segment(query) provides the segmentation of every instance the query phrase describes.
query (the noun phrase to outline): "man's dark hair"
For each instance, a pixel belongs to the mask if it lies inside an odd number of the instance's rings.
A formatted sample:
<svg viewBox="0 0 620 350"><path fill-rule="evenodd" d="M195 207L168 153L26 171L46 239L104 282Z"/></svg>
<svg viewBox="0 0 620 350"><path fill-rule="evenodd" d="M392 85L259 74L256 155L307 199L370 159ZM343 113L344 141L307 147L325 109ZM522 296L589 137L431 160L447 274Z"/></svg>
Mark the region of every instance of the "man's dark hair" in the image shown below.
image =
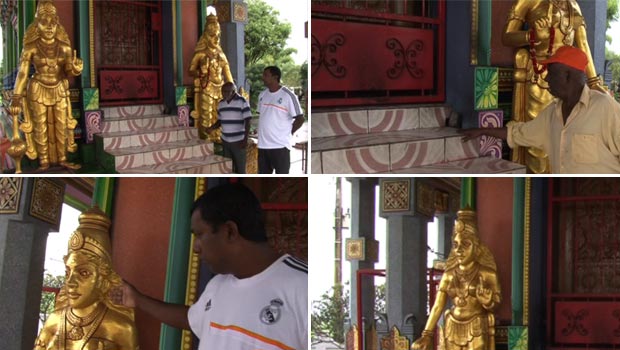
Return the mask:
<svg viewBox="0 0 620 350"><path fill-rule="evenodd" d="M282 74L280 69L276 66L269 66L264 69L265 70L269 70L271 74L272 75L277 76L277 80L279 83L282 75Z"/></svg>
<svg viewBox="0 0 620 350"><path fill-rule="evenodd" d="M202 195L193 203L191 213L199 209L202 220L211 225L215 232L225 221L232 221L237 225L240 235L246 239L255 242L266 242L267 238L264 221L264 214L260 202L251 190L247 187L238 183L233 184L229 183L212 188Z"/></svg>

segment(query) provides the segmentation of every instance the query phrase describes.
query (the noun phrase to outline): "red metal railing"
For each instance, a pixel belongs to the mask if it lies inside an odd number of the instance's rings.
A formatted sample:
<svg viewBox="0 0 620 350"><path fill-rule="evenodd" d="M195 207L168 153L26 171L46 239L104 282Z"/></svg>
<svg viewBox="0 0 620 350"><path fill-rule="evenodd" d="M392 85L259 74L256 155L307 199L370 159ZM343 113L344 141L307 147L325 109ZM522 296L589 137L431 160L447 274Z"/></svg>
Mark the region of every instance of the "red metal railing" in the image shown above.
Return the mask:
<svg viewBox="0 0 620 350"><path fill-rule="evenodd" d="M445 32L446 4L445 0L434 1L424 0L394 1L312 1L311 73L312 79L312 107L353 105L444 102L445 98Z"/></svg>

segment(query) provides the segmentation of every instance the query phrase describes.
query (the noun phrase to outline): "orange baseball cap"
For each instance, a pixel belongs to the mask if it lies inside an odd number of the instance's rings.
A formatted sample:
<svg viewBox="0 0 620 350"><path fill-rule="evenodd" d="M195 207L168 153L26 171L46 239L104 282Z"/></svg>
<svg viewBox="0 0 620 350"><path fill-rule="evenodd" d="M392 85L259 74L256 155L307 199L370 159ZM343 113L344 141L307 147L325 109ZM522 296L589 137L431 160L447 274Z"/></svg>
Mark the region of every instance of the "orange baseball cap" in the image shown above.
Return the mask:
<svg viewBox="0 0 620 350"><path fill-rule="evenodd" d="M552 56L545 60L541 60L540 63L545 65L553 63L561 63L565 65L584 72L586 67L588 63L588 59L585 53L580 49L576 47L570 46L560 46Z"/></svg>

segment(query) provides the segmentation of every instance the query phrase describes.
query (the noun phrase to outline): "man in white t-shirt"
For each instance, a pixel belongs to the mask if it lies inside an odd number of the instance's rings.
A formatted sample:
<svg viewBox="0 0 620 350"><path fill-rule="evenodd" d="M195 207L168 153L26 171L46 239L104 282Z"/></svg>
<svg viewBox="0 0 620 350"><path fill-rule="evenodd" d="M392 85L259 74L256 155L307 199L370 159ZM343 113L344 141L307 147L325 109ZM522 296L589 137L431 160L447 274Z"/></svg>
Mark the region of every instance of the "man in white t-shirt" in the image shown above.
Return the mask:
<svg viewBox="0 0 620 350"><path fill-rule="evenodd" d="M211 279L197 302L190 307L184 305L170 304L148 297L129 284L125 282L121 293L116 293L115 300L126 306L139 308L170 326L192 331L200 339L199 350L213 349L244 350L264 349L269 350L308 350L307 285L307 265L302 261L287 254L281 255L268 244L261 204L250 189L240 184L226 184L209 190L193 203L191 223L194 236L193 250L208 266L211 271L219 274Z"/></svg>
<svg viewBox="0 0 620 350"><path fill-rule="evenodd" d="M260 174L272 174L274 169L277 174L288 174L290 166L290 157L291 137L304 123L303 113L297 96L286 87L280 85L281 72L279 68L274 66L265 67L262 78L264 83L267 88L260 93L258 104L259 117L258 136L258 169Z"/></svg>

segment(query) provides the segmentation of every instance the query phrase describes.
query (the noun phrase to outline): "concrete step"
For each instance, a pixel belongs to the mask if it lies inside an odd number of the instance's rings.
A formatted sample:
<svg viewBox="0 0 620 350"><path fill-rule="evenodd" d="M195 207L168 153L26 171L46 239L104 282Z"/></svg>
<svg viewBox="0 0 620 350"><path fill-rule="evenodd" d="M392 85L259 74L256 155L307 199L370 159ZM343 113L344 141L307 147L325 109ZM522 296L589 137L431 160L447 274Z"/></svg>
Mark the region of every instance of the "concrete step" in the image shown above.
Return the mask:
<svg viewBox="0 0 620 350"><path fill-rule="evenodd" d="M104 120L119 119L129 118L134 117L141 117L151 115L159 115L163 114L164 110L164 105L137 105L135 106L105 107L101 108L103 112L103 116Z"/></svg>
<svg viewBox="0 0 620 350"><path fill-rule="evenodd" d="M120 170L117 171L121 174L228 174L232 173L232 160L216 155L206 155L208 156L195 157L193 158L160 164L148 165Z"/></svg>
<svg viewBox="0 0 620 350"><path fill-rule="evenodd" d="M169 162L175 162L188 159L202 157L214 154L213 144L199 139L186 140L143 146L122 148L109 150L106 152L114 157L115 168L118 170L125 170L129 168L161 164Z"/></svg>
<svg viewBox="0 0 620 350"><path fill-rule="evenodd" d="M447 106L439 105L435 106L414 107L393 109L369 109L336 111L330 112L313 113L311 117L312 123L311 138L317 138L346 135L353 135L394 131L425 128L442 127L446 126L449 118L452 116L452 109Z"/></svg>
<svg viewBox="0 0 620 350"><path fill-rule="evenodd" d="M313 138L311 145L311 161L313 173L337 174L344 173L380 173L403 169L479 157L477 140L462 142L462 136L456 128L436 127L430 128L383 132L379 133Z"/></svg>
<svg viewBox="0 0 620 350"><path fill-rule="evenodd" d="M94 135L96 139L98 138L102 140L103 149L106 151L130 147L146 146L194 139L198 139L198 129L190 127L177 127L173 128L165 128L147 129L123 131L111 132L106 132Z"/></svg>
<svg viewBox="0 0 620 350"><path fill-rule="evenodd" d="M489 157L481 157L479 158L474 158L424 166L396 170L389 172L395 174L503 174L526 174L526 166L501 159Z"/></svg>
<svg viewBox="0 0 620 350"><path fill-rule="evenodd" d="M179 126L178 117L173 115L163 115L154 115L130 117L119 119L106 119L102 121L101 130L103 133L136 131L143 130L149 130L165 128L173 128Z"/></svg>

